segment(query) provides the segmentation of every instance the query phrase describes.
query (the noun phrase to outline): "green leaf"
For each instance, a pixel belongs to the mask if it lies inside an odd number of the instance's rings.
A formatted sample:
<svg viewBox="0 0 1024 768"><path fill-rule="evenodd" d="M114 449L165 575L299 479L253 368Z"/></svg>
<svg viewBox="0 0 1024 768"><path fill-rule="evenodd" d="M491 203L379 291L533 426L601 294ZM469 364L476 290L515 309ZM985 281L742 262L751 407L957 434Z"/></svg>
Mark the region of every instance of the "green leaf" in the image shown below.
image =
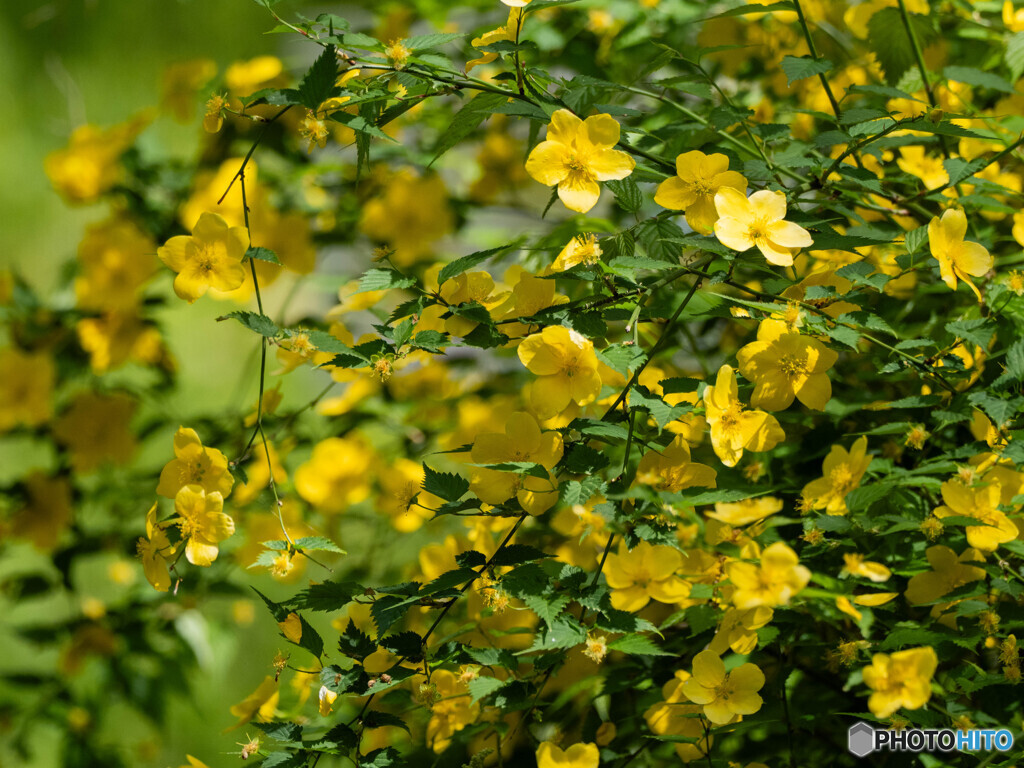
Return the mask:
<svg viewBox="0 0 1024 768"><path fill-rule="evenodd" d="M614 650L633 655L660 656L672 656L673 654L659 648L649 637L639 634L628 634L608 644L609 650Z"/></svg>
<svg viewBox="0 0 1024 768"><path fill-rule="evenodd" d="M786 1L767 4L752 3L731 9L727 11L700 19L697 21L708 21L714 19L720 19L756 13L769 13L777 11L793 11L795 7L792 2Z"/></svg>
<svg viewBox="0 0 1024 768"><path fill-rule="evenodd" d="M254 722L253 725L265 734L274 740L296 746L301 744L303 737L303 732L301 726L290 722L283 723L279 722L270 722L266 723Z"/></svg>
<svg viewBox="0 0 1024 768"><path fill-rule="evenodd" d="M525 604L539 616L547 625L551 625L569 603L571 599L566 595L529 595L524 598Z"/></svg>
<svg viewBox="0 0 1024 768"><path fill-rule="evenodd" d="M339 639L339 649L342 654L361 661L377 649L377 645L371 640L369 636L360 631L354 622L350 620L345 631Z"/></svg>
<svg viewBox="0 0 1024 768"><path fill-rule="evenodd" d="M386 747L371 752L360 759L359 768L398 768L405 765L405 761L394 747Z"/></svg>
<svg viewBox="0 0 1024 768"><path fill-rule="evenodd" d="M424 50L437 47L465 37L467 36L463 33L432 33L430 34L412 36L402 40L403 45L411 51L415 51Z"/></svg>
<svg viewBox="0 0 1024 768"><path fill-rule="evenodd" d="M506 103L508 97L497 93L483 92L471 99L456 113L448 127L440 136L433 150L433 158L428 165L432 165L437 159L472 134L491 113L498 107Z"/></svg>
<svg viewBox="0 0 1024 768"><path fill-rule="evenodd" d="M928 240L928 225L922 225L906 233L905 238L905 246L908 254L915 254L920 250Z"/></svg>
<svg viewBox="0 0 1024 768"><path fill-rule="evenodd" d="M363 594L366 590L362 585L355 582L339 582L329 581L318 584L312 584L285 603L288 608L327 612L340 610L350 603L355 596Z"/></svg>
<svg viewBox="0 0 1024 768"><path fill-rule="evenodd" d="M1019 381L1024 379L1024 339L1020 339L1015 342L1007 349L1006 362L1006 371L1013 379Z"/></svg>
<svg viewBox="0 0 1024 768"><path fill-rule="evenodd" d="M907 70L916 65L913 43L908 35L899 9L891 7L879 9L868 21L868 46L878 61L884 72L886 81L890 86L896 85ZM915 36L922 49L926 48L936 36L928 18L918 14L910 13L908 17Z"/></svg>
<svg viewBox="0 0 1024 768"><path fill-rule="evenodd" d="M296 752L278 751L269 754L260 765L263 768L299 768L306 765L307 761L306 754L301 751Z"/></svg>
<svg viewBox="0 0 1024 768"><path fill-rule="evenodd" d="M667 404L662 398L652 394L644 387L635 384L629 394L629 403L630 407L643 409L648 411L658 424L659 429L663 429L669 423L679 418L693 408L690 404L684 403L674 406Z"/></svg>
<svg viewBox="0 0 1024 768"><path fill-rule="evenodd" d="M946 79L965 83L973 86L985 88L1005 93L1016 93L1010 82L998 75L990 72L985 72L975 68L951 65L943 68L943 74Z"/></svg>
<svg viewBox="0 0 1024 768"><path fill-rule="evenodd" d="M335 86L338 67L337 63L336 48L332 45L327 45L320 55L304 76L297 89L301 103L310 110L316 111L323 102L335 94L338 90Z"/></svg>
<svg viewBox="0 0 1024 768"><path fill-rule="evenodd" d="M983 348L987 348L996 327L987 320L982 318L974 318L965 320L946 323L945 330L957 337L971 342Z"/></svg>
<svg viewBox="0 0 1024 768"><path fill-rule="evenodd" d="M868 285L876 290L881 291L890 279L886 274L876 271L874 265L867 261L860 261L846 265L835 272L838 276L848 279L856 285Z"/></svg>
<svg viewBox="0 0 1024 768"><path fill-rule="evenodd" d="M461 476L453 473L446 473L435 471L423 462L424 475L423 490L447 501L458 501L469 489L469 481Z"/></svg>
<svg viewBox="0 0 1024 768"><path fill-rule="evenodd" d="M834 67L833 63L825 59L816 60L812 57L808 56L797 57L786 55L782 61L781 66L788 79L787 85L789 86L796 81L828 72Z"/></svg>
<svg viewBox="0 0 1024 768"><path fill-rule="evenodd" d="M1011 80L1015 82L1024 74L1024 32L1018 32L1007 38L1005 56L1005 62L1011 74Z"/></svg>
<svg viewBox="0 0 1024 768"><path fill-rule="evenodd" d="M235 311L217 318L218 322L230 319L236 319L245 327L267 338L275 338L281 331L274 322L268 317L258 313L246 311Z"/></svg>
<svg viewBox="0 0 1024 768"><path fill-rule="evenodd" d="M496 566L510 566L533 561L549 558L551 556L530 545L512 544L504 547L495 553L491 560L491 565Z"/></svg>
<svg viewBox="0 0 1024 768"><path fill-rule="evenodd" d="M362 719L364 728L397 727L409 731L409 726L397 715L381 711L371 710L366 712Z"/></svg>
<svg viewBox="0 0 1024 768"><path fill-rule="evenodd" d="M300 550L323 551L327 551L340 554L348 554L327 537L304 537L295 541L296 547Z"/></svg>
<svg viewBox="0 0 1024 768"><path fill-rule="evenodd" d="M447 334L439 331L429 330L417 332L411 341L411 346L431 352L441 352L449 342L449 338Z"/></svg>
<svg viewBox="0 0 1024 768"><path fill-rule="evenodd" d="M943 165L946 170L949 177L947 186L953 186L969 178L986 167L989 163L988 159L983 156L972 161L968 162L958 158L948 158L943 161Z"/></svg>
<svg viewBox="0 0 1024 768"><path fill-rule="evenodd" d="M437 280L439 286L448 280L465 272L488 259L507 252L522 245L521 239L505 245L471 254L457 259L445 265L439 274Z"/></svg>
<svg viewBox="0 0 1024 768"><path fill-rule="evenodd" d="M621 180L612 180L605 183L612 190L615 195L615 201L617 205L625 211L630 213L639 211L642 206L644 201L644 197L636 183L632 178L628 177Z"/></svg>
<svg viewBox="0 0 1024 768"><path fill-rule="evenodd" d="M496 678L479 675L468 682L467 686L473 703L485 698L496 691L508 684L509 680L500 680Z"/></svg>
<svg viewBox="0 0 1024 768"><path fill-rule="evenodd" d="M369 270L361 276L357 293L381 290L397 289L404 289L409 288L416 284L416 278L403 275L395 270L375 268Z"/></svg>
<svg viewBox="0 0 1024 768"><path fill-rule="evenodd" d="M647 357L643 349L636 345L628 345L620 343L611 345L601 350L595 350L597 358L614 370L628 377Z"/></svg>
<svg viewBox="0 0 1024 768"><path fill-rule="evenodd" d="M862 337L860 333L854 329L840 325L826 329L828 336L834 340L847 346L856 350Z"/></svg>
<svg viewBox="0 0 1024 768"><path fill-rule="evenodd" d="M245 254L245 258L260 260L275 264L281 263L275 252L273 250L263 247L250 247Z"/></svg>

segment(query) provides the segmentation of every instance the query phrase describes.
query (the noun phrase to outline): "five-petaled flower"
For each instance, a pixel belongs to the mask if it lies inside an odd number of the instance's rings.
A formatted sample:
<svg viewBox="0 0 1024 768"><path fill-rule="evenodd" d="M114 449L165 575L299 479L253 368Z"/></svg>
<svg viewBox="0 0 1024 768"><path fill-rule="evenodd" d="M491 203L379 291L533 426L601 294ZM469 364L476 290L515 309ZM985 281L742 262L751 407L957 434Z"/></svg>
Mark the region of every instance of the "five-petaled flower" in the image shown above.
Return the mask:
<svg viewBox="0 0 1024 768"><path fill-rule="evenodd" d="M548 186L557 185L559 197L567 208L584 214L594 207L600 196L599 181L618 180L630 176L636 164L630 155L614 148L620 137L620 125L608 114L593 115L583 120L564 108L552 114L546 138L532 150L526 162L526 170L536 180Z"/></svg>
<svg viewBox="0 0 1024 768"><path fill-rule="evenodd" d="M871 457L867 453L867 436L861 436L848 452L841 445L833 445L823 463L823 476L806 484L802 491L803 502L811 509L824 509L828 515L845 515L848 511L846 504L846 495L858 486L871 461Z"/></svg>
<svg viewBox="0 0 1024 768"><path fill-rule="evenodd" d="M734 721L739 716L754 714L762 708L763 700L757 692L765 685L765 677L759 667L752 663L745 663L728 672L720 657L711 650L703 650L694 657L692 676L682 684L682 691L691 702L702 706L705 717L714 725L723 725Z"/></svg>
<svg viewBox="0 0 1024 768"><path fill-rule="evenodd" d="M221 451L203 445L196 431L190 428L180 427L174 437L174 446L175 458L166 464L161 472L156 493L167 498L175 498L179 490L186 485L198 485L208 492L218 492L225 498L230 492L235 481L228 470L227 459Z"/></svg>
<svg viewBox="0 0 1024 768"><path fill-rule="evenodd" d="M541 419L551 418L561 412L572 402L583 405L593 402L601 391L601 382L597 358L591 341L576 331L562 326L547 326L542 332L529 336L518 346L518 356L523 365L539 377L531 385L529 397L530 405Z"/></svg>
<svg viewBox="0 0 1024 768"><path fill-rule="evenodd" d="M785 194L780 191L763 190L755 192L748 198L740 191L730 186L723 186L715 195L714 201L719 218L714 224L714 232L719 241L733 250L743 251L756 246L770 264L781 266L792 266L795 252L812 245L812 239L808 231L796 224L785 220L787 206Z"/></svg>
<svg viewBox="0 0 1024 768"><path fill-rule="evenodd" d="M996 482L970 487L956 480L943 482L941 492L944 504L933 511L937 518L961 516L977 519L981 524L965 526L965 531L968 543L972 547L985 552L995 551L999 545L1016 539L1019 532L1017 525L998 509L1001 499L1001 486Z"/></svg>
<svg viewBox="0 0 1024 768"><path fill-rule="evenodd" d="M179 490L175 498L175 510L177 517L174 521L179 525L183 539L187 539L185 546L185 554L190 564L209 567L219 554L218 543L234 534L234 520L223 511L223 496L218 492L207 493L200 485L188 485Z"/></svg>
<svg viewBox="0 0 1024 768"><path fill-rule="evenodd" d="M747 189L747 179L737 172L728 170L729 161L727 156L717 153L709 155L695 150L676 156L676 175L660 183L655 194L655 202L665 208L684 211L686 220L690 227L701 233L711 233L719 216L715 204L715 194L724 187L730 187L742 193Z"/></svg>
<svg viewBox="0 0 1024 768"><path fill-rule="evenodd" d="M770 450L786 437L776 417L759 410L745 410L745 406L739 400L735 373L729 365L723 365L718 372L715 385L706 388L703 398L713 449L721 461L728 467L735 466L746 450L757 452Z"/></svg>
<svg viewBox="0 0 1024 768"><path fill-rule="evenodd" d="M166 244L157 250L158 257L171 269L178 273L174 281L174 290L179 297L191 303L203 295L211 288L222 291L231 291L241 287L245 274L242 262L248 248L248 236L244 227L230 227L220 215L208 212L201 215L190 236L176 236L169 239Z"/></svg>
<svg viewBox="0 0 1024 768"><path fill-rule="evenodd" d="M896 712L899 708L918 709L924 706L931 697L931 680L939 663L933 647L926 646L897 652L891 655L875 654L872 659L872 664L863 670L863 680L873 692L868 700L868 708L876 717L885 718Z"/></svg>
<svg viewBox="0 0 1024 768"><path fill-rule="evenodd" d="M737 608L744 609L762 606L773 607L786 604L808 584L811 574L810 570L800 564L797 554L781 540L767 547L761 554L759 565L736 560L728 564L727 573L735 589L732 595L732 602Z"/></svg>
<svg viewBox="0 0 1024 768"><path fill-rule="evenodd" d="M759 324L757 340L742 347L737 354L739 369L742 375L756 384L751 400L751 406L774 411L787 409L795 398L808 407L822 411L831 397L831 383L827 373L838 358L838 353L824 346L820 341L792 330L782 320L766 319Z"/></svg>
<svg viewBox="0 0 1024 768"><path fill-rule="evenodd" d="M542 742L536 752L537 768L598 768L600 761L599 751L597 745L593 743L577 743L564 750L550 742Z"/></svg>
<svg viewBox="0 0 1024 768"><path fill-rule="evenodd" d="M985 247L977 243L964 240L967 230L966 215L962 209L953 208L945 211L941 218L933 217L928 226L929 244L931 255L939 262L941 278L951 290L956 290L958 278L966 282L981 303L982 295L969 276L982 277L993 267L993 258Z"/></svg>

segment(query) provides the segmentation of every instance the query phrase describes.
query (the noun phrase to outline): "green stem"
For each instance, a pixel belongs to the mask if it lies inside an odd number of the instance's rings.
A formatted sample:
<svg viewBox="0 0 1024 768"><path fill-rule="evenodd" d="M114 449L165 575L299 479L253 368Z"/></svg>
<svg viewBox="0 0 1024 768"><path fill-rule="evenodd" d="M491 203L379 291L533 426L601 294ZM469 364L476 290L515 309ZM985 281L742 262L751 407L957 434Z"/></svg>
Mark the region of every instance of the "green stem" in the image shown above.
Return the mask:
<svg viewBox="0 0 1024 768"><path fill-rule="evenodd" d="M800 0L793 0L798 19L800 24L811 55L814 61L818 62L820 59L804 14ZM824 73L819 73L818 77L823 86L836 118L836 122L840 123L841 113L839 104Z"/></svg>
<svg viewBox="0 0 1024 768"><path fill-rule="evenodd" d="M897 0L904 27L910 41L920 74L922 78L927 96L932 107L938 107L937 103L928 75L921 48L916 35L911 24L908 11L904 0Z"/></svg>

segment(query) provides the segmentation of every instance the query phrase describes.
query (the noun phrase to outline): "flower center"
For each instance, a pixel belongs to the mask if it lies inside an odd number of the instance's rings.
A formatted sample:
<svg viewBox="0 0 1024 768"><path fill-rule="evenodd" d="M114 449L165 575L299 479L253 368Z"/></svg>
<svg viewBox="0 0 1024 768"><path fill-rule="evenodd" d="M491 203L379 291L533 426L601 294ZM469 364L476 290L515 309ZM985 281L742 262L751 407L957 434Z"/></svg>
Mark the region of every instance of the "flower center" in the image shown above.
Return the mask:
<svg viewBox="0 0 1024 768"><path fill-rule="evenodd" d="M791 378L807 374L807 370L806 359L795 355L784 355L779 360L779 367L785 376Z"/></svg>
<svg viewBox="0 0 1024 768"><path fill-rule="evenodd" d="M756 219L749 224L747 233L749 238L757 245L769 239L768 230L768 222L764 217Z"/></svg>
<svg viewBox="0 0 1024 768"><path fill-rule="evenodd" d="M844 463L832 469L829 475L829 480L836 493L844 496L853 487L853 475L849 465Z"/></svg>

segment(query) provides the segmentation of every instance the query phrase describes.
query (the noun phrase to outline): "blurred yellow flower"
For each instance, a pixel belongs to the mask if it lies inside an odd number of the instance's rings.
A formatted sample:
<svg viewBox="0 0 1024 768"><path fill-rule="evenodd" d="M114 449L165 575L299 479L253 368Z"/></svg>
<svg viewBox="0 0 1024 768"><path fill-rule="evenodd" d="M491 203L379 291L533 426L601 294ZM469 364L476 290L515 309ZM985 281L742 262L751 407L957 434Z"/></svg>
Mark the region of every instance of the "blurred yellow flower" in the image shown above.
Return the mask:
<svg viewBox="0 0 1024 768"><path fill-rule="evenodd" d="M682 435L678 435L660 452L653 448L645 453L638 465L636 481L660 490L675 492L695 486L712 488L716 487L716 471L710 467L692 461L689 445Z"/></svg>
<svg viewBox="0 0 1024 768"><path fill-rule="evenodd" d="M690 585L676 574L681 570L683 560L681 552L673 547L665 545L653 545L643 540L630 551L620 544L618 551L608 556L604 571L608 585L611 589L611 604L619 610L634 612L643 608L652 599L669 604L681 601L689 595Z"/></svg>
<svg viewBox="0 0 1024 768"><path fill-rule="evenodd" d="M809 569L799 564L799 556L787 545L779 540L761 552L759 565L735 560L727 564L726 568L729 579L735 587L732 597L733 604L740 609L762 606L773 607L786 604L806 586L810 579L811 573Z"/></svg>
<svg viewBox="0 0 1024 768"><path fill-rule="evenodd" d="M34 427L47 421L52 413L52 396L55 380L55 367L52 357L46 352L24 352L14 347L0 348L0 434L19 426Z"/></svg>
<svg viewBox="0 0 1024 768"><path fill-rule="evenodd" d="M89 473L108 463L120 465L129 462L137 448L137 442L129 427L137 406L137 400L123 392L106 395L90 391L77 395L69 409L54 421L53 434L62 445L66 446L70 454L72 467L77 473Z"/></svg>
<svg viewBox="0 0 1024 768"><path fill-rule="evenodd" d="M550 742L545 741L540 744L536 752L537 768L598 768L600 761L599 749L595 743L577 743L564 750ZM510 2L513 0L503 0L503 2Z"/></svg>
<svg viewBox="0 0 1024 768"><path fill-rule="evenodd" d="M301 497L321 510L330 514L342 512L366 499L370 493L370 468L374 458L373 451L359 437L331 437L320 442L314 447L312 455L308 461L297 468L295 475L295 488Z"/></svg>
<svg viewBox="0 0 1024 768"><path fill-rule="evenodd" d="M916 709L923 707L931 697L931 680L939 662L933 647L926 646L896 652L891 655L875 654L872 659L872 664L863 670L864 683L873 691L868 702L868 708L876 717L883 718L890 716L902 707Z"/></svg>

